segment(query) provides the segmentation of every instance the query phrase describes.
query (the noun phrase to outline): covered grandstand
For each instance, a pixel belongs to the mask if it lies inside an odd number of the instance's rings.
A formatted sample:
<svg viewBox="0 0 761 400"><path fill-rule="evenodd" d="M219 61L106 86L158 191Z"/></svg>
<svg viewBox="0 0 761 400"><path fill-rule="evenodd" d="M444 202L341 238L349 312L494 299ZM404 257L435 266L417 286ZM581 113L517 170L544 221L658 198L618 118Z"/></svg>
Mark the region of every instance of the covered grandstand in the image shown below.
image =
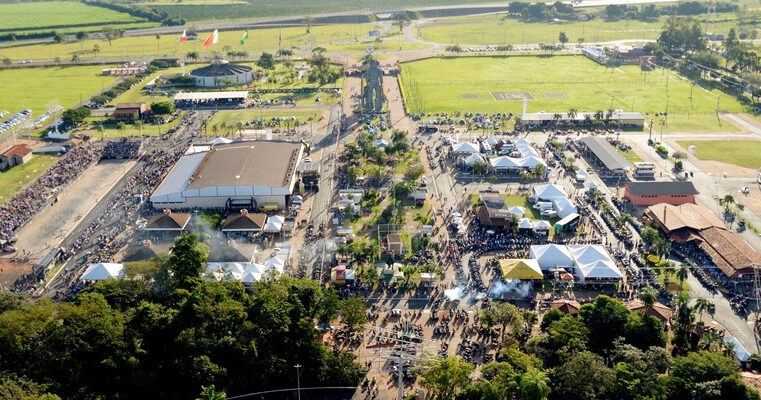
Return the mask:
<svg viewBox="0 0 761 400"><path fill-rule="evenodd" d="M586 154L594 157L595 164L603 169L601 176L625 176L628 170L634 169L632 164L625 158L609 143L603 137L591 136L582 137L580 141Z"/></svg>

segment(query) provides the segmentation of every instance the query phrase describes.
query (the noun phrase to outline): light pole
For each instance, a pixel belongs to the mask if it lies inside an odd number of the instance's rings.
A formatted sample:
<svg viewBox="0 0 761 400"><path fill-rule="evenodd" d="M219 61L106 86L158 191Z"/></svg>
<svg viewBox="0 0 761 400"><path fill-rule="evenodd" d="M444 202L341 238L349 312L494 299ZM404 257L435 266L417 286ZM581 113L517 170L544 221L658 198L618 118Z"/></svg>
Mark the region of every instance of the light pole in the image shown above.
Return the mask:
<svg viewBox="0 0 761 400"><path fill-rule="evenodd" d="M298 400L300 400L300 377L299 370L301 367L300 363L295 365L296 370L297 380L297 394Z"/></svg>

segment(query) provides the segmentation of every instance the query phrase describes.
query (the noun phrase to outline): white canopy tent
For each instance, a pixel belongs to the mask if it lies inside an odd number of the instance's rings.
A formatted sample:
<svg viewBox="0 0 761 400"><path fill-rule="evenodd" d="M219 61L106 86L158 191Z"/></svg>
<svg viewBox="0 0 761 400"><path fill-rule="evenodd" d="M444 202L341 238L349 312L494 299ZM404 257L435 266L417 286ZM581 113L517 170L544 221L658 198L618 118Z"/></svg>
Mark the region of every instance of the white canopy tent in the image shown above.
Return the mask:
<svg viewBox="0 0 761 400"><path fill-rule="evenodd" d="M610 261L599 260L589 264L577 265L576 270L576 275L580 282L584 282L589 279L612 280L618 280L623 278L622 274L614 262Z"/></svg>
<svg viewBox="0 0 761 400"><path fill-rule="evenodd" d="M99 263L97 264L93 264L89 266L80 279L83 281L99 281L109 279L116 279L121 278L124 274L124 268L123 264L113 263Z"/></svg>
<svg viewBox="0 0 761 400"><path fill-rule="evenodd" d="M462 143L457 143L452 146L452 151L455 153L465 154L480 153L480 147L478 144L470 142L460 142Z"/></svg>
<svg viewBox="0 0 761 400"><path fill-rule="evenodd" d="M492 135L491 135L484 139L485 140L483 141L491 146L493 146L499 143L499 141Z"/></svg>
<svg viewBox="0 0 761 400"><path fill-rule="evenodd" d="M217 145L224 144L228 144L233 142L234 141L223 137L217 137L210 142L210 144Z"/></svg>
<svg viewBox="0 0 761 400"><path fill-rule="evenodd" d="M552 226L548 221L544 220L538 220L534 222L534 231L538 231L547 232L552 228Z"/></svg>
<svg viewBox="0 0 761 400"><path fill-rule="evenodd" d="M272 233L281 232L282 228L285 218L279 215L268 217L267 222L262 230L263 232Z"/></svg>
<svg viewBox="0 0 761 400"><path fill-rule="evenodd" d="M508 211L514 216L518 218L522 218L525 214L525 210L523 207L517 206L510 206L509 208L508 206Z"/></svg>
<svg viewBox="0 0 761 400"><path fill-rule="evenodd" d="M541 200L550 201L558 197L567 197L567 193L565 191L561 186L553 184L544 184L544 185L533 186L532 200L536 201Z"/></svg>
<svg viewBox="0 0 761 400"><path fill-rule="evenodd" d="M481 155L477 153L473 153L465 158L464 160L465 164L470 166L477 162L486 162L485 158Z"/></svg>
<svg viewBox="0 0 761 400"><path fill-rule="evenodd" d="M531 142L528 140L524 138L519 138L513 141L513 142L516 148L531 146Z"/></svg>
<svg viewBox="0 0 761 400"><path fill-rule="evenodd" d="M570 267L574 265L574 261L569 251L566 246L554 244L546 244L544 245L532 245L530 248L529 258L536 259L542 270L549 270L550 268L561 267Z"/></svg>
<svg viewBox="0 0 761 400"><path fill-rule="evenodd" d="M559 218L564 218L567 216L578 212L577 207L566 197L559 197L552 200L553 208L557 213Z"/></svg>
<svg viewBox="0 0 761 400"><path fill-rule="evenodd" d="M535 227L534 226L531 220L527 218L521 218L518 223L519 230L520 229L532 229Z"/></svg>

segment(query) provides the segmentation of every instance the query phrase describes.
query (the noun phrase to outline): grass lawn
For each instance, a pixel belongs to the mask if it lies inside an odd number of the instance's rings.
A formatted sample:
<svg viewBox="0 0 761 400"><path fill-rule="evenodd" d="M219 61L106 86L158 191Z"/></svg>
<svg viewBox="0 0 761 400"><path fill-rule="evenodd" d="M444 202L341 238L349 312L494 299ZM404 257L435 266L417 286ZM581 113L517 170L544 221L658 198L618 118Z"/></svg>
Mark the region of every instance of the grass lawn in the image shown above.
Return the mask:
<svg viewBox="0 0 761 400"><path fill-rule="evenodd" d="M665 131L705 131L709 132L736 131L733 126L716 118L715 113L717 101L721 110L738 113L751 111L732 97L717 90L709 91L668 70L660 69L650 72L642 72L638 66L623 66L619 68L607 68L581 56L507 57L491 56L487 57L455 57L433 58L405 63L402 67L402 81L410 112L449 112L457 110L464 112L506 112L521 113L522 101L494 100L492 92L528 92L535 98L528 101L528 112L566 112L572 108L582 111L606 110L610 108L653 113L666 110L668 100L669 121Z"/></svg>
<svg viewBox="0 0 761 400"><path fill-rule="evenodd" d="M182 112L179 117L168 123L160 124L154 124L144 123L141 128L131 123L125 123L123 130L111 125L105 128L103 134L103 138L132 137L139 137L142 128L142 134L146 136L157 136L167 130L180 124L185 113L186 112ZM85 133L89 133L93 140L101 140L101 133L95 128L82 130ZM103 121L108 118L102 117L92 117L87 121L92 122Z"/></svg>
<svg viewBox="0 0 761 400"><path fill-rule="evenodd" d="M692 145L696 148L695 156L701 160L710 160L754 169L761 168L761 141L748 140L679 140L676 142L685 149Z"/></svg>
<svg viewBox="0 0 761 400"><path fill-rule="evenodd" d="M208 126L207 133L211 134L212 126L224 123L228 125L234 125L238 122L250 122L256 119L260 119L269 120L273 118L288 118L295 117L300 124L308 124L310 116L316 124L322 117L322 110L305 110L303 109L283 110L257 109L255 110L226 110L218 111L207 125Z"/></svg>
<svg viewBox="0 0 761 400"><path fill-rule="evenodd" d="M137 22L144 21L144 19L134 17L126 13L119 12L104 8L87 5L79 2L65 1L53 1L51 2L21 2L10 4L0 4L0 13L3 17L0 21L0 30L10 30L21 31L39 28L72 26L90 24L109 24L127 22Z"/></svg>
<svg viewBox="0 0 761 400"><path fill-rule="evenodd" d="M7 69L0 70L0 82L2 82L2 94L0 98L0 110L5 110L14 113L26 108L31 108L34 118L46 112L50 103L56 102L65 108L72 107L81 100L85 100L116 81L116 77L104 77L99 75L100 71L108 66L101 65L91 66L59 67Z"/></svg>
<svg viewBox="0 0 761 400"><path fill-rule="evenodd" d="M7 170L0 172L0 204L4 203L34 180L52 166L58 160L58 156L46 155L33 155L31 160L19 166L16 166Z"/></svg>
<svg viewBox="0 0 761 400"><path fill-rule="evenodd" d="M617 151L622 154L622 156L632 163L639 162L643 161L641 157L631 149L631 148L626 151L621 150L621 148L617 146L616 147Z"/></svg>
<svg viewBox="0 0 761 400"><path fill-rule="evenodd" d="M7 57L13 60L31 59L36 60L46 59L51 60L57 57L68 60L76 53L82 60L98 57L116 57L161 56L173 57L182 56L191 51L196 51L202 56L210 56L214 54L224 54L226 46L235 51L246 51L254 57L263 50L274 51L278 48L278 37L282 34L282 48L301 47L311 48L334 41L351 39L356 37L366 41L369 30L376 29L374 24L340 24L338 25L314 26L308 35L303 27L291 27L249 30L250 35L244 46L239 45L243 31L219 31L219 43L211 46L207 50L202 49L203 42L211 32L200 32L197 40L178 43L179 34L161 35L158 40L153 36L124 37L112 40L111 45L106 39L91 39L75 42L30 45L0 48L0 59ZM96 55L92 51L96 44L100 50Z"/></svg>
<svg viewBox="0 0 761 400"><path fill-rule="evenodd" d="M525 22L515 19L503 19L501 13L487 16L475 16L438 20L426 23L418 27L418 36L427 41L450 44L455 43L462 46L499 45L529 43L558 43L559 32L565 32L570 41L566 46L576 45L580 37L585 43L631 39L655 39L659 36L667 16L653 22L630 20L606 21L599 18L587 21L549 23L545 22ZM736 27L736 21L711 23L711 32L726 34L731 27ZM716 19L734 18L733 14L717 14Z"/></svg>

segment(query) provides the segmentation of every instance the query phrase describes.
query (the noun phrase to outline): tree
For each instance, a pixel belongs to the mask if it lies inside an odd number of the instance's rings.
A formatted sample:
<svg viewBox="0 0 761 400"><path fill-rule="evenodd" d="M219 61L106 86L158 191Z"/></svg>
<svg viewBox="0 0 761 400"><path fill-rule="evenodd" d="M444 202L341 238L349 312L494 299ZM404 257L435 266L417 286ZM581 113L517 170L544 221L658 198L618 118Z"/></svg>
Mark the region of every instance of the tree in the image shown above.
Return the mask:
<svg viewBox="0 0 761 400"><path fill-rule="evenodd" d="M160 101L155 101L151 103L151 112L155 115L166 115L170 114L174 112L174 104L169 100L158 100Z"/></svg>
<svg viewBox="0 0 761 400"><path fill-rule="evenodd" d="M257 59L256 65L261 68L265 70L270 70L274 69L275 63L273 55L271 53L263 52L258 60Z"/></svg>
<svg viewBox="0 0 761 400"><path fill-rule="evenodd" d="M202 391L200 395L196 400L226 400L227 396L226 396L225 392L215 390L215 385L206 386L206 387L202 386Z"/></svg>
<svg viewBox="0 0 761 400"><path fill-rule="evenodd" d="M412 192L413 188L412 182L406 181L402 181L404 182L399 182L393 185L392 192L393 197L395 202L398 203L403 201L407 199Z"/></svg>
<svg viewBox="0 0 761 400"><path fill-rule="evenodd" d="M695 302L694 308L695 312L699 314L699 321L702 322L703 312L708 312L712 317L715 312L716 308L714 303L710 302L707 298L697 298Z"/></svg>
<svg viewBox="0 0 761 400"><path fill-rule="evenodd" d="M478 381L467 385L461 392L456 395L456 400L503 400L505 397L495 386L490 380L480 380Z"/></svg>
<svg viewBox="0 0 761 400"><path fill-rule="evenodd" d="M549 378L541 371L535 368L532 368L525 373L520 379L520 393L523 400L545 400L551 391L549 384L550 384Z"/></svg>
<svg viewBox="0 0 761 400"><path fill-rule="evenodd" d="M481 320L487 327L500 326L501 328L501 342L504 343L506 333L509 325L513 334L518 334L523 326L523 318L517 307L509 303L503 302L491 302L489 308L481 312Z"/></svg>
<svg viewBox="0 0 761 400"><path fill-rule="evenodd" d="M728 213L730 209L730 205L734 204L735 202L734 196L730 194L726 194L721 200L720 203L722 203L725 207L725 209Z"/></svg>
<svg viewBox="0 0 761 400"><path fill-rule="evenodd" d="M110 47L112 44L112 40L122 36L124 32L120 29L116 29L113 27L107 26L102 29L102 31L108 41Z"/></svg>
<svg viewBox="0 0 761 400"><path fill-rule="evenodd" d="M81 123L88 117L91 115L91 110L84 107L79 108L66 110L62 114L62 118L63 122L67 125L77 125Z"/></svg>
<svg viewBox="0 0 761 400"><path fill-rule="evenodd" d="M559 42L563 45L565 45L569 40L569 39L565 32L560 32L558 38Z"/></svg>
<svg viewBox="0 0 761 400"><path fill-rule="evenodd" d="M366 314L367 312L367 308L365 302L362 298L353 298L351 299L342 300L339 304L339 309L342 317L347 326L352 330L356 330L357 329L367 322Z"/></svg>
<svg viewBox="0 0 761 400"><path fill-rule="evenodd" d="M659 236L657 240L652 243L652 246L656 253L661 259L668 254L672 243L668 240ZM669 269L669 273L671 272Z"/></svg>
<svg viewBox="0 0 761 400"><path fill-rule="evenodd" d="M393 23L399 30L400 34L404 34L403 33L404 28L410 24L410 19L406 12L399 12L393 16Z"/></svg>
<svg viewBox="0 0 761 400"><path fill-rule="evenodd" d="M197 60L199 57L199 53L196 51L191 51L186 53L186 58L193 60Z"/></svg>
<svg viewBox="0 0 761 400"><path fill-rule="evenodd" d="M646 286L648 287L643 288L640 293L639 298L642 302L647 308L648 310L654 305L658 298L659 293L656 289L650 286Z"/></svg>
<svg viewBox="0 0 761 400"><path fill-rule="evenodd" d="M615 372L606 366L600 356L589 352L582 352L571 356L567 362L555 368L551 377L553 398L568 400L589 400L610 398L615 388Z"/></svg>
<svg viewBox="0 0 761 400"><path fill-rule="evenodd" d="M100 52L100 48L98 44L96 44L93 46L92 53L97 56L97 52L98 53Z"/></svg>
<svg viewBox="0 0 761 400"><path fill-rule="evenodd" d="M624 336L625 326L628 320L629 310L619 301L604 295L599 295L594 302L583 305L580 309L578 314L581 319L589 330L589 345L592 350L599 353L610 349L615 339L621 336Z"/></svg>
<svg viewBox="0 0 761 400"><path fill-rule="evenodd" d="M73 61L71 62L78 63L80 59L79 55L75 54L73 56L72 54L71 61Z"/></svg>
<svg viewBox="0 0 761 400"><path fill-rule="evenodd" d="M611 5L606 6L604 12L605 12L605 16L610 19L618 19L624 16L625 12L624 8L618 5L611 4Z"/></svg>
<svg viewBox="0 0 761 400"><path fill-rule="evenodd" d="M86 38L87 37L87 33L83 31L81 31L76 33L76 39L78 40L82 40Z"/></svg>
<svg viewBox="0 0 761 400"><path fill-rule="evenodd" d="M6 66L6 67L11 65L12 64L12 60L10 58L6 57L2 60L3 65Z"/></svg>
<svg viewBox="0 0 761 400"><path fill-rule="evenodd" d="M307 16L305 17L304 18L304 23L306 26L306 32L308 35L311 31L312 24L314 23L314 18L311 16Z"/></svg>
<svg viewBox="0 0 761 400"><path fill-rule="evenodd" d="M737 367L732 360L719 353L715 353L704 351L690 352L686 357L679 357L674 360L674 364L667 379L667 385L670 398L692 398L691 394L695 390L699 383L718 381L724 378L732 378L738 376Z"/></svg>
<svg viewBox="0 0 761 400"><path fill-rule="evenodd" d="M641 231L640 236L644 243L650 248L656 241L660 239L660 235L658 231L651 226L647 226Z"/></svg>
<svg viewBox="0 0 761 400"><path fill-rule="evenodd" d="M420 386L425 389L432 392L437 399L442 400L451 400L467 384L468 379L474 368L472 364L466 362L455 356L450 356L446 358L436 358L425 363L423 369L420 373Z"/></svg>
<svg viewBox="0 0 761 400"><path fill-rule="evenodd" d="M680 291L681 291L684 285L684 281L688 278L689 274L689 267L684 263L680 263L680 264L676 271L676 276L680 283Z"/></svg>
<svg viewBox="0 0 761 400"><path fill-rule="evenodd" d="M189 234L180 236L175 242L172 253L166 263L165 267L167 271L173 274L170 281L178 288L188 289L200 282L202 273L204 269L206 261L206 257L199 248L198 237L194 234Z"/></svg>

